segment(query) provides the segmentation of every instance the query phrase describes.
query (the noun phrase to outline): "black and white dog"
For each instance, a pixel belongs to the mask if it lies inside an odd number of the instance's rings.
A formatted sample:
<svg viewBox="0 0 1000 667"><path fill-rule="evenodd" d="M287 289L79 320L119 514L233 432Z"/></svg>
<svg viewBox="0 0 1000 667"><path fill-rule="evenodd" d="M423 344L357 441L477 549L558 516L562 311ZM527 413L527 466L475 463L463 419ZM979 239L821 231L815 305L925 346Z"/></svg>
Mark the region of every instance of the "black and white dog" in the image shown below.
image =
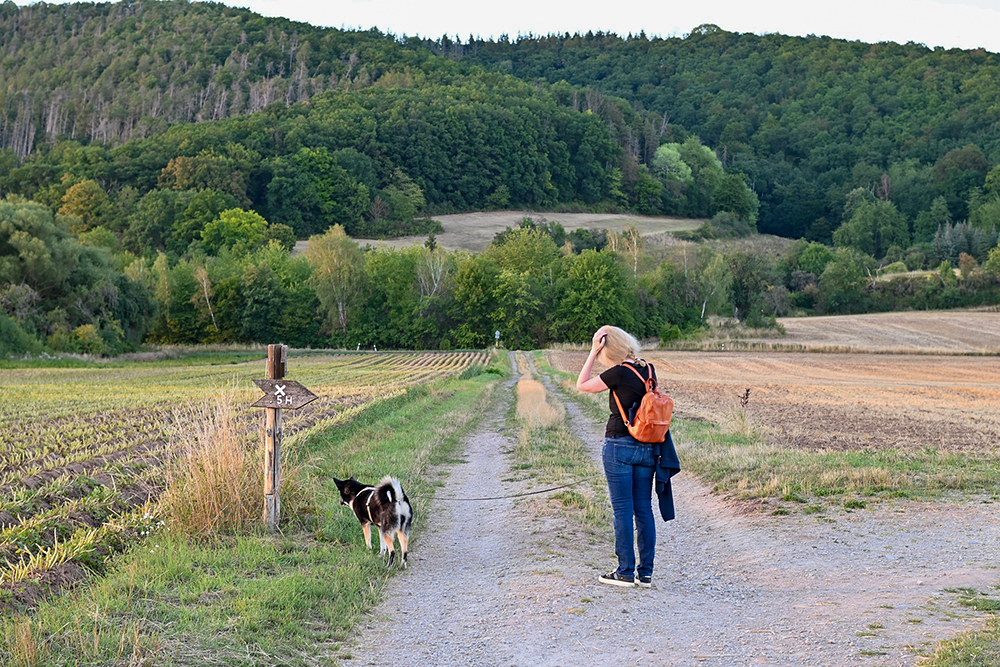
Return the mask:
<svg viewBox="0 0 1000 667"><path fill-rule="evenodd" d="M380 538L380 555L388 549L389 555L388 566L392 565L395 559L394 536L398 536L401 554L401 564L407 567L408 543L413 516L412 507L398 480L387 476L382 479L376 486L366 485L359 482L352 477L347 480L334 479L342 499L342 505L350 506L361 525L367 547L371 549L371 539L370 526L373 524L379 528Z"/></svg>

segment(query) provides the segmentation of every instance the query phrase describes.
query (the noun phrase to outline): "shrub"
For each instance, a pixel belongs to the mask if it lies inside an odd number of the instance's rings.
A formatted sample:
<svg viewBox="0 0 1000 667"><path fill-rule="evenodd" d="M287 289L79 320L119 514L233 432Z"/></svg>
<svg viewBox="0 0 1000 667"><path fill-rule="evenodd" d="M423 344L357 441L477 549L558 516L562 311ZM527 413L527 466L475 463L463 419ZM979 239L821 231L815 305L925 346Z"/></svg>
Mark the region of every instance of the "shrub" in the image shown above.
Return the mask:
<svg viewBox="0 0 1000 667"><path fill-rule="evenodd" d="M924 268L926 264L926 254L920 250L910 250L906 255L904 261L908 270L913 271L920 270Z"/></svg>
<svg viewBox="0 0 1000 667"><path fill-rule="evenodd" d="M661 328L660 333L661 344L664 343L681 339L683 334L678 326L667 323Z"/></svg>
<svg viewBox="0 0 1000 667"><path fill-rule="evenodd" d="M41 343L21 328L18 323L0 310L0 357L15 354L40 354L44 349Z"/></svg>
<svg viewBox="0 0 1000 667"><path fill-rule="evenodd" d="M720 212L708 221L702 224L697 231L704 238L741 238L752 234L756 231L751 223L742 219L738 215L727 212Z"/></svg>
<svg viewBox="0 0 1000 667"><path fill-rule="evenodd" d="M85 324L74 329L73 334L77 342L77 348L83 353L95 355L105 355L108 351L107 345L101 336L98 327L92 324Z"/></svg>

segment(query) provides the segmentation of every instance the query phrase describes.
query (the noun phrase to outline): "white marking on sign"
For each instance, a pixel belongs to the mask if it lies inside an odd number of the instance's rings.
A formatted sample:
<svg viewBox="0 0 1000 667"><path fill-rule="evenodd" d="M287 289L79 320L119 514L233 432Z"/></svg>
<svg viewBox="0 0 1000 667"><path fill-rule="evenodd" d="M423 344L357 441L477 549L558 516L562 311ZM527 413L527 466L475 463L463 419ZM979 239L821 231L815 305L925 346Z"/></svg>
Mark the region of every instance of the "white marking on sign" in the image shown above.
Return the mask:
<svg viewBox="0 0 1000 667"><path fill-rule="evenodd" d="M285 396L285 389L287 385L275 385L275 396L278 397Z"/></svg>

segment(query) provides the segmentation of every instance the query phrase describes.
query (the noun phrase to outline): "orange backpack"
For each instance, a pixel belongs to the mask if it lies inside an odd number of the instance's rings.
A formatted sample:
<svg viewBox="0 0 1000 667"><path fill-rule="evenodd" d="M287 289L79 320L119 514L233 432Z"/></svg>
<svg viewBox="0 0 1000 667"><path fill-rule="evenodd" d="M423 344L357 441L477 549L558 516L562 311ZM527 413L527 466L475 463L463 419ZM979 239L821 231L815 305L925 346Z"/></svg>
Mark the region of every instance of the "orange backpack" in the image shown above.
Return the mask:
<svg viewBox="0 0 1000 667"><path fill-rule="evenodd" d="M651 444L663 442L670 427L674 403L672 399L658 390L656 381L653 375L653 367L649 364L649 379L643 379L640 373L631 366L626 366L636 374L646 387L645 393L631 423L628 418L616 393L612 391L623 420L630 434L640 442Z"/></svg>

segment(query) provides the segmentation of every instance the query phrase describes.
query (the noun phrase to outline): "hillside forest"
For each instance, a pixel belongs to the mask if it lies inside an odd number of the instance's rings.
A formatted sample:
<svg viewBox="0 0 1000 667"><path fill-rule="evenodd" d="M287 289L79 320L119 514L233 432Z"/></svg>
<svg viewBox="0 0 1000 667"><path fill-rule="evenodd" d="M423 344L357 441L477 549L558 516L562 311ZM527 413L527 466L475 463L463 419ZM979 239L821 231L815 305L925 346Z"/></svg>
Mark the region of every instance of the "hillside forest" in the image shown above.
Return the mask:
<svg viewBox="0 0 1000 667"><path fill-rule="evenodd" d="M63 352L117 354L147 343L284 342L290 345L438 349L486 346L498 330L505 345L533 348L557 341L585 341L598 325L615 322L643 337L667 339L696 334L714 314L765 326L777 316L1000 304L1000 55L985 52L727 32L710 25L670 39L595 33L496 40L429 39L316 27L210 3L138 0L110 4L0 6L0 354ZM702 228L677 244L651 247L635 232L569 232L538 214L502 234L482 253L449 252L435 244L436 214L492 209L616 211L703 219ZM354 240L418 234L427 243L404 250L375 249ZM761 233L788 239L779 253L754 242ZM290 252L302 239L311 239L304 255Z"/></svg>

